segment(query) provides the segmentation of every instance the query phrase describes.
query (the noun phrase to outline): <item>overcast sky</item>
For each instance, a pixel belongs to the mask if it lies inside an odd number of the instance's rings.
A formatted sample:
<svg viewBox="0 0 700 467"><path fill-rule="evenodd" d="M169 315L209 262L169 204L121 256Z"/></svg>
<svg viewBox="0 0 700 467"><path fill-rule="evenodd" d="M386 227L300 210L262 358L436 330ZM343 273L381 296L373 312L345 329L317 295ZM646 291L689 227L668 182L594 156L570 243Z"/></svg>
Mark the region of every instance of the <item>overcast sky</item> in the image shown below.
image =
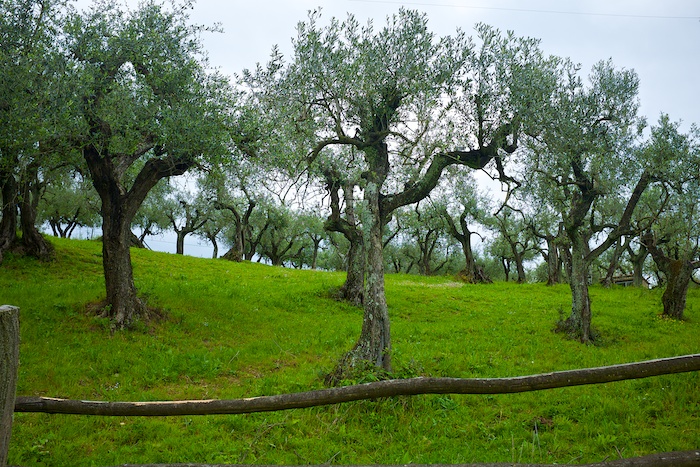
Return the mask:
<svg viewBox="0 0 700 467"><path fill-rule="evenodd" d="M333 16L343 19L351 12L363 23L372 18L378 27L402 6L427 13L430 27L437 35L451 35L458 27L471 34L476 23L483 22L504 30L512 30L518 35L539 38L545 53L568 57L581 64L586 74L597 61L611 58L616 66L635 70L640 78L641 113L647 116L650 123L656 123L661 112L668 113L672 120L683 120L685 130L692 123L700 123L700 1L696 0L421 0L403 2L399 0L198 0L191 15L194 23L209 25L220 23L224 33L206 33L203 39L212 64L230 75L266 62L273 45L277 44L285 55L289 55L297 23L306 19L308 10L322 7L324 25ZM90 0L77 0L79 9L90 4ZM138 0L128 0L128 5L136 5Z"/></svg>
<svg viewBox="0 0 700 467"><path fill-rule="evenodd" d="M611 58L616 66L633 69L640 75L642 112L653 124L661 112L669 113L673 120L682 119L687 126L693 122L700 124L700 1L696 0L471 0L419 0L404 2L397 0L297 0L293 1L271 0L198 0L192 14L193 21L203 24L220 23L225 33L205 34L204 39L212 63L230 75L267 61L272 46L277 44L285 55L289 54L297 23L306 19L308 10L321 6L325 22L333 16L344 19L351 12L362 22L372 18L377 26L383 25L386 16L395 13L402 6L427 13L430 27L437 35L453 34L458 27L471 34L475 23L483 22L504 30L512 30L518 35L539 38L546 53L568 57L581 64L587 73L595 62Z"/></svg>

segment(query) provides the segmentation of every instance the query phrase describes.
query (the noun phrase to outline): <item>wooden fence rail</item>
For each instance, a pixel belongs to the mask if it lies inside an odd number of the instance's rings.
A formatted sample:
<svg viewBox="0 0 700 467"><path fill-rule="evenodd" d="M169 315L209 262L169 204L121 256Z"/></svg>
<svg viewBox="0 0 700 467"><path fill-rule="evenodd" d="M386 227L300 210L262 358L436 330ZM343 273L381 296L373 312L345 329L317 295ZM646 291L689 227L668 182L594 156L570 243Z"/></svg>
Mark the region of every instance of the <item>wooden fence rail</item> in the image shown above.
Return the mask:
<svg viewBox="0 0 700 467"><path fill-rule="evenodd" d="M605 461L598 463L578 464L574 465L564 464L556 464L560 467L696 467L700 465L700 450L696 451L683 451L653 454L645 456ZM552 467L552 464L523 464L508 462L510 463L466 464L424 464L370 466L350 465L338 466L334 467ZM180 463L176 464L154 464L140 465L124 464L116 467L270 467L258 465L247 465L243 466L225 465ZM284 466L287 467L330 467L327 465L319 466Z"/></svg>
<svg viewBox="0 0 700 467"><path fill-rule="evenodd" d="M685 372L700 371L700 354L689 355L601 367L508 378L418 378L384 381L297 393L229 400L209 400L134 402L112 402L69 400L43 397L15 397L17 370L19 359L19 309L11 306L0 306L0 438L0 467L6 467L13 412L39 412L61 414L113 416L160 416L234 414L284 410L342 403L353 401L405 395L434 394L505 394L611 382ZM592 466L636 467L657 466L700 466L700 449L693 451L659 453L646 456L585 465ZM214 467L202 464L151 464L143 467ZM498 464L459 464L451 467L484 466L512 466L525 464L502 463Z"/></svg>
<svg viewBox="0 0 700 467"><path fill-rule="evenodd" d="M47 397L16 397L15 412L34 412L110 416L165 416L235 414L284 410L336 404L353 401L398 396L428 394L499 394L525 392L564 387L604 383L700 370L700 354L684 355L641 362L509 378L427 378L423 377L398 380L389 380L356 385L296 393L228 400L197 400L141 402L110 402L60 399Z"/></svg>

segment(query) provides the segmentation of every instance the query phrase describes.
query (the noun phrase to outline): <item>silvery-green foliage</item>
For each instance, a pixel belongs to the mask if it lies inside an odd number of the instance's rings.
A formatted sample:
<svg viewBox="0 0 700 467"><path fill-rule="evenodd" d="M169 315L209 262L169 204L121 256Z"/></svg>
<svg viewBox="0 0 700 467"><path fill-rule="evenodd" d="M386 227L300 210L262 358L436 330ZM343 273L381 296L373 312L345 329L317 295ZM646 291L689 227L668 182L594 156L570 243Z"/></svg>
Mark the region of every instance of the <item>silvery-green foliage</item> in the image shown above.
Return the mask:
<svg viewBox="0 0 700 467"><path fill-rule="evenodd" d="M672 122L668 115L662 115L657 125L652 127L650 141L645 150L650 163L657 169L658 176L662 181L663 188L659 190L658 198L653 200L656 211L657 219L652 228L658 243L670 258L692 261L700 259L700 130L694 124L687 133L680 132L680 122Z"/></svg>
<svg viewBox="0 0 700 467"><path fill-rule="evenodd" d="M586 184L595 190L596 195L612 197L629 193L629 185L646 167L635 148L645 121L638 116L638 76L631 70L617 70L610 61L600 62L593 67L586 84L580 76L578 66L564 60L559 69L559 85L547 106L543 107L538 115L541 132L530 139L523 168L524 175L530 188L538 197L549 200L558 211L563 212L569 208L577 187Z"/></svg>

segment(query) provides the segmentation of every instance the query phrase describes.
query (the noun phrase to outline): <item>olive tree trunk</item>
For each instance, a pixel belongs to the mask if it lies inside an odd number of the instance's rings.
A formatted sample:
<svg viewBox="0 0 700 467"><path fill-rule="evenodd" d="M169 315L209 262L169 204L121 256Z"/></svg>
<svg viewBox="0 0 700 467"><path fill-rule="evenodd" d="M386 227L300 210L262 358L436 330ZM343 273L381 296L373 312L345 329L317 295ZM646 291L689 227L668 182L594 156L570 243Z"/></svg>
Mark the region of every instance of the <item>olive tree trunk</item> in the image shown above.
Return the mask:
<svg viewBox="0 0 700 467"><path fill-rule="evenodd" d="M663 315L672 318L682 320L686 304L687 292L692 276L694 270L700 267L700 261L691 261L687 256L684 258L674 258L670 256L658 246L656 239L652 233L648 232L643 236L642 241L643 245L649 252L658 268L664 275L666 279L666 288L662 297L663 309L664 307ZM697 254L697 249L690 252L689 256L694 258Z"/></svg>
<svg viewBox="0 0 700 467"><path fill-rule="evenodd" d="M36 171L38 168L28 169L27 177L22 183L20 202L20 223L22 231L22 242L26 254L44 261L50 260L53 256L53 247L43 236L36 227L37 212L39 197L39 183Z"/></svg>
<svg viewBox="0 0 700 467"><path fill-rule="evenodd" d="M2 216L0 219L0 265L3 260L3 253L11 248L16 239L17 229L17 184L13 173L0 173L0 186L2 197L0 201L2 201Z"/></svg>
<svg viewBox="0 0 700 467"><path fill-rule="evenodd" d="M106 290L106 306L102 312L102 316L110 318L114 326L119 329L128 328L139 317L145 313L145 305L138 297L134 283L130 252L131 238L132 233L130 228L131 218L125 214L124 209L121 204L103 200L103 246L102 251Z"/></svg>
<svg viewBox="0 0 700 467"><path fill-rule="evenodd" d="M562 261L559 254L559 248L557 244L557 237L550 235L546 237L547 247L547 253L546 258L548 270L548 274L547 285L550 286L561 283L561 269Z"/></svg>
<svg viewBox="0 0 700 467"><path fill-rule="evenodd" d="M579 233L575 232L570 232L571 248L571 270L569 278L569 283L572 295L572 304L571 313L567 319L559 323L559 330L566 332L579 340L583 343L588 343L592 340L591 329L591 310L588 285L589 264L585 257L588 249L583 236Z"/></svg>
<svg viewBox="0 0 700 467"><path fill-rule="evenodd" d="M324 173L331 202L330 203L331 213L325 224L324 228L329 231L342 233L349 243L349 248L346 260L347 276L338 293L338 298L349 302L356 306L362 306L364 294L365 266L365 255L363 243L363 236L357 225L354 207L355 200L353 194L355 184L348 182L342 184L345 206L345 218L341 218L340 200L338 192L341 188L341 183L339 174L332 170L328 169Z"/></svg>
<svg viewBox="0 0 700 467"><path fill-rule="evenodd" d="M360 336L353 349L343 356L336 369L326 377L326 382L333 385L338 383L343 379L350 377L357 371L380 369L385 372L391 372L391 356L390 323L385 295L384 282L384 270L382 229L383 225L379 207L379 184L375 182L369 182L365 188L365 199L368 204L368 211L364 217L363 224L364 233L363 240L366 256L365 268L364 305L363 323Z"/></svg>
<svg viewBox="0 0 700 467"><path fill-rule="evenodd" d="M339 292L340 298L349 302L356 306L362 306L364 293L365 269L365 256L361 235L357 238L350 242L347 258L347 272L346 279Z"/></svg>
<svg viewBox="0 0 700 467"><path fill-rule="evenodd" d="M688 289L694 269L690 261L682 260L670 260L667 271L664 271L667 279L666 288L662 297L663 309L664 307L663 315L672 318L679 320L683 319Z"/></svg>

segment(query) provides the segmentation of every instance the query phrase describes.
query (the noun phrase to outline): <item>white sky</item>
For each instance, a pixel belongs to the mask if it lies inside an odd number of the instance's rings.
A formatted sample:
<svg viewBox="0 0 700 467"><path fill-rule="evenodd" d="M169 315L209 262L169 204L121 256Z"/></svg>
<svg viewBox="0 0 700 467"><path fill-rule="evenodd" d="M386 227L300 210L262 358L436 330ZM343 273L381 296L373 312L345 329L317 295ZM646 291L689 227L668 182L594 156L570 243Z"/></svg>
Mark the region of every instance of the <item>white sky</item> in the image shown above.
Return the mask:
<svg viewBox="0 0 700 467"><path fill-rule="evenodd" d="M700 123L700 0L418 0L403 2L399 0L198 0L191 15L193 22L205 25L220 23L225 32L205 34L203 40L212 64L230 75L266 62L273 45L277 44L287 57L291 51L291 42L297 23L307 18L307 12L320 6L323 12L323 25L333 16L343 19L351 12L363 23L372 18L378 27L402 6L428 13L429 27L438 35L451 35L458 27L471 34L475 23L483 22L504 30L513 30L517 35L538 38L545 53L568 57L581 64L586 74L595 62L611 58L616 66L635 70L640 78L641 113L653 124L662 112L668 113L672 120L682 120L684 130L692 123ZM76 6L81 9L90 4L90 0L77 0ZM127 0L128 5L136 5L138 0ZM197 241L192 236L187 243Z"/></svg>
<svg viewBox="0 0 700 467"><path fill-rule="evenodd" d="M438 35L453 34L458 27L471 34L475 23L484 22L503 30L512 30L518 35L539 38L546 53L568 57L581 64L586 74L595 62L611 58L616 66L635 70L640 75L642 112L652 124L656 122L660 113L667 112L673 120L683 120L685 126L693 122L700 124L700 1L693 0L419 0L404 2L397 0L378 1L374 0L198 0L192 14L193 21L202 24L221 23L224 34L205 34L204 39L212 63L229 75L267 61L272 46L277 43L284 55L289 55L296 24L306 19L308 10L321 7L326 22L332 17L344 18L349 11L363 23L372 18L377 26L383 25L386 16L395 13L402 6L427 12L430 28Z"/></svg>

